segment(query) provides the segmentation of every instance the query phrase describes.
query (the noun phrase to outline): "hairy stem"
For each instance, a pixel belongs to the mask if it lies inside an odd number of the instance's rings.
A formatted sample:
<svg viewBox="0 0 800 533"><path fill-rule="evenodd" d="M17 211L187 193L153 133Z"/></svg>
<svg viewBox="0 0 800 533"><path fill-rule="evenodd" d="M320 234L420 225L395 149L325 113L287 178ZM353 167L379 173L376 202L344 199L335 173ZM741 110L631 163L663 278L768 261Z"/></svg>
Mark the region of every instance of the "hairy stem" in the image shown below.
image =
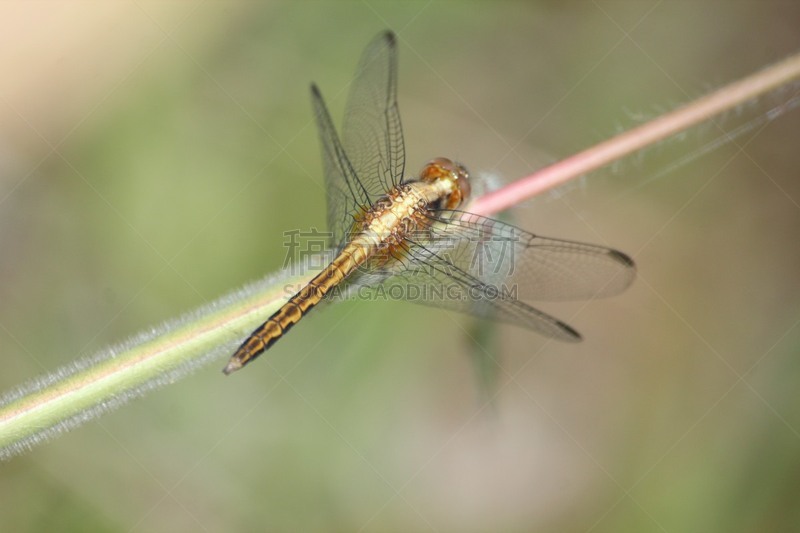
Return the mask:
<svg viewBox="0 0 800 533"><path fill-rule="evenodd" d="M800 79L800 54L797 54L738 81L730 84L692 102L640 126L625 132L539 170L502 188L484 195L470 204L469 211L486 216L505 210L524 200L561 185L580 176L600 168L710 119L776 89ZM779 115L781 110L776 110L775 116Z"/></svg>
<svg viewBox="0 0 800 533"><path fill-rule="evenodd" d="M200 309L150 330L94 356L61 368L52 374L35 379L4 395L0 402L0 460L9 457L161 385L173 382L209 361L230 355L238 342L268 316L310 276L297 277L282 273L251 285L217 300Z"/></svg>

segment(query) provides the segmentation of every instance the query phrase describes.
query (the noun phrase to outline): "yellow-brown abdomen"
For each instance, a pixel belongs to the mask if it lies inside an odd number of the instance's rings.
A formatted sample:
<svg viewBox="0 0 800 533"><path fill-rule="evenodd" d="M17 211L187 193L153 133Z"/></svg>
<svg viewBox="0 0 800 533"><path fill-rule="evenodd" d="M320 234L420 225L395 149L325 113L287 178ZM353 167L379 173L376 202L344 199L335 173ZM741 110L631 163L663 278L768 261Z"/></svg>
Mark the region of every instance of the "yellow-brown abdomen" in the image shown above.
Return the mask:
<svg viewBox="0 0 800 533"><path fill-rule="evenodd" d="M334 287L340 283L368 258L368 254L362 241L355 241L349 244L342 251L326 268L306 285L248 337L238 348L223 371L226 375L237 370L257 357L284 335L290 329Z"/></svg>

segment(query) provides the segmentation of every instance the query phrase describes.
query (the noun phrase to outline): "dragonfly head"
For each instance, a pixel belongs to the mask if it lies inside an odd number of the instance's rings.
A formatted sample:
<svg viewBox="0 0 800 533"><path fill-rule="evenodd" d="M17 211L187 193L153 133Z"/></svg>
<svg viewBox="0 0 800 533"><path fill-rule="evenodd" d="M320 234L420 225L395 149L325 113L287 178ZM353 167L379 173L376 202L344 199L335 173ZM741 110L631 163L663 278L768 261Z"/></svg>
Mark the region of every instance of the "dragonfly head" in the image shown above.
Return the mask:
<svg viewBox="0 0 800 533"><path fill-rule="evenodd" d="M442 209L454 209L461 205L469 196L471 191L468 172L462 165L446 158L440 157L429 161L422 170L420 174L420 180L428 182L435 182L441 180L449 183L448 191L450 191L440 202L439 207Z"/></svg>

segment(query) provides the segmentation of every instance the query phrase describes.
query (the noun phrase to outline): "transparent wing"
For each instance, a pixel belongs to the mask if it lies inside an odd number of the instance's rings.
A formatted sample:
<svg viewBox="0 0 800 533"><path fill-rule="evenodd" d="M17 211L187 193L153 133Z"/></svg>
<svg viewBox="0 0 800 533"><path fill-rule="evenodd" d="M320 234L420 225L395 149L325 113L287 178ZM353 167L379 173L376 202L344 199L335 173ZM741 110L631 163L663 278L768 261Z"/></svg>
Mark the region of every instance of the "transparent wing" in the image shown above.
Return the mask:
<svg viewBox="0 0 800 533"><path fill-rule="evenodd" d="M540 237L503 222L467 213L454 212L440 212L431 226L412 237L403 251L387 264L371 273L364 273L358 283L368 285L381 284L380 290L393 290L412 302L444 308L522 326L549 337L564 341L579 341L581 336L567 324L527 304L527 300L556 300L583 299L614 295L625 289L635 278L634 262L622 252L600 246Z"/></svg>
<svg viewBox="0 0 800 533"><path fill-rule="evenodd" d="M388 31L380 34L369 43L362 56L353 82L351 86L346 107L342 131L343 145L355 171L370 195L377 197L383 195L403 179L405 156L403 136L397 101L397 56L395 35Z"/></svg>
<svg viewBox="0 0 800 533"><path fill-rule="evenodd" d="M371 205L372 199L359 179L352 166L339 139L321 95L315 84L311 88L313 106L318 128L322 153L323 167L327 191L327 214L328 230L332 233L333 247L340 246L347 235L352 224L355 216L359 211Z"/></svg>
<svg viewBox="0 0 800 533"><path fill-rule="evenodd" d="M403 267L383 279L382 285L373 289L387 291L390 295L401 294L409 301L420 304L448 309L487 319L501 321L530 329L548 337L567 342L576 342L581 340L580 334L565 323L519 300L511 293L497 290L495 286L487 284L463 270L444 257L418 243L413 243L402 259Z"/></svg>
<svg viewBox="0 0 800 533"><path fill-rule="evenodd" d="M355 216L375 202L402 179L405 161L404 144L397 103L396 84L396 45L394 33L386 32L376 37L365 49L351 87L345 112L342 141L337 134L320 92L316 86L312 84L312 100L322 148L323 168L326 182L328 209L328 228L332 233L334 246L341 246L351 227Z"/></svg>
<svg viewBox="0 0 800 533"><path fill-rule="evenodd" d="M521 300L540 300L549 301L585 299L610 296L624 291L635 280L636 270L633 260L624 253L606 247L538 236L506 223L469 213L450 211L438 213L436 221L423 236L422 243L431 253L446 259L455 266L487 284L513 289Z"/></svg>

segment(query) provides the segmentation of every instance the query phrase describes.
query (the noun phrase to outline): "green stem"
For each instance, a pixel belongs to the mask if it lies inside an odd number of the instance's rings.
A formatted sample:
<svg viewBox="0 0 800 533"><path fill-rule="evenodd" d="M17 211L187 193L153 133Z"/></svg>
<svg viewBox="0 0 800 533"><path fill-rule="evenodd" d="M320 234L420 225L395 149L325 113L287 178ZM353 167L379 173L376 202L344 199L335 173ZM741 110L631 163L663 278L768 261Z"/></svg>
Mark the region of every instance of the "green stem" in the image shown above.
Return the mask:
<svg viewBox="0 0 800 533"><path fill-rule="evenodd" d="M231 354L236 345L279 306L295 290L297 285L308 280L308 276L290 276L285 273L251 285L218 300L197 311L163 325L94 357L82 360L51 375L31 382L4 396L0 410L0 458L8 458L64 430L69 429L152 388L171 382L210 361Z"/></svg>

